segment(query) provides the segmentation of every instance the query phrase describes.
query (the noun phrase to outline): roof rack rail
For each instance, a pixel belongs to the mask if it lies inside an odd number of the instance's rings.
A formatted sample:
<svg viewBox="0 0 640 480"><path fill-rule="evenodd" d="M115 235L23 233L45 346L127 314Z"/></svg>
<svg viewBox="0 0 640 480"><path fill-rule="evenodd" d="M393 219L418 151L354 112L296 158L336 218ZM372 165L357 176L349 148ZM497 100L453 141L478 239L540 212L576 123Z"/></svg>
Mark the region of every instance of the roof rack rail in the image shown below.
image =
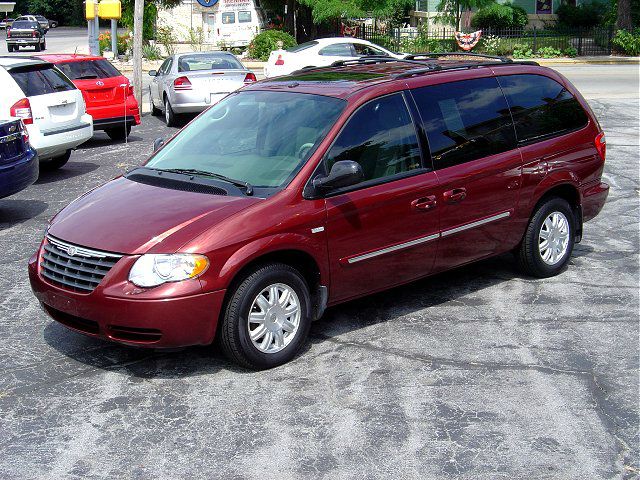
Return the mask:
<svg viewBox="0 0 640 480"><path fill-rule="evenodd" d="M411 59L406 59L404 58L400 59L393 57L374 55L367 55L351 60L339 60L334 62L329 66L334 67L352 65L369 64L395 62L407 63L412 64L421 65L424 63L419 61Z"/></svg>
<svg viewBox="0 0 640 480"><path fill-rule="evenodd" d="M468 63L462 63L458 65L442 65L434 63L428 64L423 63L424 67L408 70L397 74L392 78L397 79L408 78L414 76L437 71L442 71L464 69L469 69L485 67L493 67L519 65L527 65L540 66L536 61L519 61L515 62L510 60L511 61L498 63L496 62Z"/></svg>
<svg viewBox="0 0 640 480"><path fill-rule="evenodd" d="M442 53L423 53L411 54L404 57L405 59L410 60L415 60L419 58L436 59L443 57L456 56L460 56L466 58L486 58L498 61L502 63L513 63L513 60L507 57L501 56L497 56L485 54L481 54L468 52L446 52Z"/></svg>

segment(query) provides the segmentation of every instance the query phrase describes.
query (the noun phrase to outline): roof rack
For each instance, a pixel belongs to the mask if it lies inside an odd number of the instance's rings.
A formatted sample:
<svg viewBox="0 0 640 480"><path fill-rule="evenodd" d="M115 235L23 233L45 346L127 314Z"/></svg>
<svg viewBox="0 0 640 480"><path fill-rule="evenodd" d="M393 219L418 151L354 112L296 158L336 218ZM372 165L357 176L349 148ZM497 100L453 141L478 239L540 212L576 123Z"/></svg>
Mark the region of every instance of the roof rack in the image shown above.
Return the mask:
<svg viewBox="0 0 640 480"><path fill-rule="evenodd" d="M333 62L330 66L332 67L352 65L371 64L379 63L396 62L406 63L420 65L424 63L410 58L402 58L400 59L393 57L374 55L367 55L351 60L341 60Z"/></svg>
<svg viewBox="0 0 640 480"><path fill-rule="evenodd" d="M442 53L423 53L411 54L404 57L405 59L410 60L415 60L421 58L431 59L435 60L441 57L458 56L466 58L485 58L498 61L502 63L513 63L513 60L509 58L501 56L497 56L485 54L481 54L468 52L446 52Z"/></svg>
<svg viewBox="0 0 640 480"><path fill-rule="evenodd" d="M525 65L540 66L536 61L514 61L506 59L510 61L500 62L461 63L457 65L442 65L434 63L430 64L424 64L424 68L417 68L398 73L392 77L395 79L400 79L437 71L442 71L464 69L469 69L485 67L496 67L518 65Z"/></svg>

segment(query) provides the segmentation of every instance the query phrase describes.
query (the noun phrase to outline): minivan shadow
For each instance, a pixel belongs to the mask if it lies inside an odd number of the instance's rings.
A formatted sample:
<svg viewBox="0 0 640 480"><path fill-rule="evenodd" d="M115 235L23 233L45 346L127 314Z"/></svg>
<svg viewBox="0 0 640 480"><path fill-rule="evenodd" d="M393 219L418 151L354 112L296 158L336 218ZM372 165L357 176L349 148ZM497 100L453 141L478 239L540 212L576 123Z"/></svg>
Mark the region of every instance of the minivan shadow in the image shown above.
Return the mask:
<svg viewBox="0 0 640 480"><path fill-rule="evenodd" d="M44 167L41 166L39 178L36 182L36 185L46 184L60 181L80 176L94 171L99 168L99 165L93 163L71 160L60 169L52 170L48 170Z"/></svg>
<svg viewBox="0 0 640 480"><path fill-rule="evenodd" d="M38 200L26 200L6 198L0 200L0 231L6 227L8 228L36 217L46 211L49 205L48 203Z"/></svg>
<svg viewBox="0 0 640 480"><path fill-rule="evenodd" d="M519 277L512 255L503 255L356 300L328 309L322 319L312 324L310 338L300 352L298 358L304 360L304 355L313 345L334 337L426 309ZM44 329L44 339L50 346L71 359L104 370L114 370L138 379L153 378L178 378L202 375L211 375L223 370L244 373L252 372L228 361L213 347L192 347L177 351L164 351L129 347L85 336L71 331L52 320Z"/></svg>

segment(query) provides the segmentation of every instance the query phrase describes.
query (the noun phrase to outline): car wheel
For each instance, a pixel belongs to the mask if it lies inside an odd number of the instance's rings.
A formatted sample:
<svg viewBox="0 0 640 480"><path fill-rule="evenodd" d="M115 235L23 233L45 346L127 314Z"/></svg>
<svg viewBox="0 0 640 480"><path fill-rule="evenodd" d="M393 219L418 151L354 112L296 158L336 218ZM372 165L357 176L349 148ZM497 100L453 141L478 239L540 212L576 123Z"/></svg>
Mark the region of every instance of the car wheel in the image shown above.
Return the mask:
<svg viewBox="0 0 640 480"><path fill-rule="evenodd" d="M518 249L516 257L520 268L527 274L542 278L556 275L567 265L573 249L575 238L575 217L571 207L563 198L551 198L537 208L529 223L522 242Z"/></svg>
<svg viewBox="0 0 640 480"><path fill-rule="evenodd" d="M41 50L42 48L42 51L46 50L46 41L45 39L42 43Z"/></svg>
<svg viewBox="0 0 640 480"><path fill-rule="evenodd" d="M72 150L68 149L62 156L56 157L46 161L43 161L41 165L43 170L56 170L64 166L68 161L71 155Z"/></svg>
<svg viewBox="0 0 640 480"><path fill-rule="evenodd" d="M172 127L176 126L177 122L176 114L174 112L172 108L168 98L165 98L164 104L165 110L165 118L166 124L168 127Z"/></svg>
<svg viewBox="0 0 640 480"><path fill-rule="evenodd" d="M36 52L40 52L42 50L40 42L39 44L38 42L35 46L35 50Z"/></svg>
<svg viewBox="0 0 640 480"><path fill-rule="evenodd" d="M149 88L149 93L151 105L151 112L152 116L160 116L162 112L161 109L157 108L154 103L151 91L151 88Z"/></svg>
<svg viewBox="0 0 640 480"><path fill-rule="evenodd" d="M246 276L239 284L229 300L220 326L219 338L223 350L230 359L248 368L259 369L271 368L285 363L293 358L305 341L311 324L310 301L309 289L301 274L294 268L284 264L274 263L263 266Z"/></svg>
<svg viewBox="0 0 640 480"><path fill-rule="evenodd" d="M8 52L12 52L14 51L14 47L12 45L8 45L7 48Z"/></svg>
<svg viewBox="0 0 640 480"><path fill-rule="evenodd" d="M125 140L129 135L131 131L131 125L127 125L126 127L117 127L113 128L105 129L105 133L113 140Z"/></svg>

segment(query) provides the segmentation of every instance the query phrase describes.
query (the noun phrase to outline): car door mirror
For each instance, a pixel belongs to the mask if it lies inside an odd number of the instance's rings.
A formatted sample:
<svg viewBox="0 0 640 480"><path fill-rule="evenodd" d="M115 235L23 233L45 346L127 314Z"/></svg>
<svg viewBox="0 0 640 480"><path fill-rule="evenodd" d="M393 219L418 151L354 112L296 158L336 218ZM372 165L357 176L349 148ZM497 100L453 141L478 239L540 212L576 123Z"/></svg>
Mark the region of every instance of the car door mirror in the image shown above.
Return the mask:
<svg viewBox="0 0 640 480"><path fill-rule="evenodd" d="M151 70L147 73L151 76L154 77L158 75L158 72L155 70Z"/></svg>
<svg viewBox="0 0 640 480"><path fill-rule="evenodd" d="M157 138L154 140L153 147L153 151L154 153L160 149L164 144L165 142L164 138Z"/></svg>
<svg viewBox="0 0 640 480"><path fill-rule="evenodd" d="M360 164L356 162L347 160L337 162L333 165L329 174L323 177L316 177L313 181L313 185L316 190L324 192L342 188L358 184L364 180L364 173Z"/></svg>

